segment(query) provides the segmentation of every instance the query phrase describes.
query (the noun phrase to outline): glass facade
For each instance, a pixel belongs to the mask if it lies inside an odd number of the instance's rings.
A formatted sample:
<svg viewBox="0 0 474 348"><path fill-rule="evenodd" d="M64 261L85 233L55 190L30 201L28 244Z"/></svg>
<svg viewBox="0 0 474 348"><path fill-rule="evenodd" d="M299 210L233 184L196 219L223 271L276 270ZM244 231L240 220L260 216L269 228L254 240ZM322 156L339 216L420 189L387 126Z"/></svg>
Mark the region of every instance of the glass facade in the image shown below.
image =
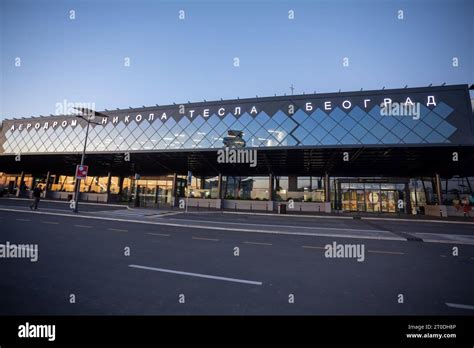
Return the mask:
<svg viewBox="0 0 474 348"><path fill-rule="evenodd" d="M312 112L307 112L299 109L291 116L278 109L272 116L263 111L253 116L246 112L237 116L229 113L225 117L214 114L205 117L197 115L191 119L183 115L178 121L171 117L165 120L157 119L150 121L141 117L138 123L135 118L113 124L111 120L102 125L91 125L87 147L87 152L103 152L161 150L185 150L221 148L228 130L238 130L243 132L247 147L265 148L284 147L377 144L387 145L400 144L441 144L450 143L450 137L458 129L447 119L454 109L445 103L441 102L431 109L421 105L420 116L418 120L408 117L382 116L378 105L366 111L357 106L348 111L336 106L332 111L324 111L319 108ZM60 123L54 128L32 127L5 131L5 140L2 146L5 153L46 153L77 152L81 151L85 136L85 125L78 121L76 125L66 121L64 128ZM31 119L32 125L36 121Z"/></svg>

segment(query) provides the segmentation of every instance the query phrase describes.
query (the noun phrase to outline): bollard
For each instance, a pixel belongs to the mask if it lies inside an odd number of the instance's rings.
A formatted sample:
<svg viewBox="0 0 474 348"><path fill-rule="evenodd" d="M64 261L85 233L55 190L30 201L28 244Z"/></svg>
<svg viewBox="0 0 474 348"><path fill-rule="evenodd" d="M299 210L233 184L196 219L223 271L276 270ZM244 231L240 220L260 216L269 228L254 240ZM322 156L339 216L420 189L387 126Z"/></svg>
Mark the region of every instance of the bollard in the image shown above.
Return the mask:
<svg viewBox="0 0 474 348"><path fill-rule="evenodd" d="M210 202L208 202L208 210L210 210Z"/></svg>
<svg viewBox="0 0 474 348"><path fill-rule="evenodd" d="M197 209L199 212L199 200L197 203Z"/></svg>
<svg viewBox="0 0 474 348"><path fill-rule="evenodd" d="M250 211L252 211L252 203L250 203Z"/></svg>
<svg viewBox="0 0 474 348"><path fill-rule="evenodd" d="M237 203L235 203L234 209L236 212L237 208Z"/></svg>

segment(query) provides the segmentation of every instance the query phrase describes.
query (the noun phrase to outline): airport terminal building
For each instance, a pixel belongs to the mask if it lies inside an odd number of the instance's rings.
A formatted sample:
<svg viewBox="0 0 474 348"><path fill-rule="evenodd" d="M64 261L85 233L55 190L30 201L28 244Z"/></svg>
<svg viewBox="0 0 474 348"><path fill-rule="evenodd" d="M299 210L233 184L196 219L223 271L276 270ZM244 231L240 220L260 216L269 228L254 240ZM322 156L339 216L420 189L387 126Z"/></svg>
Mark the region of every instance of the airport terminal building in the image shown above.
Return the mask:
<svg viewBox="0 0 474 348"><path fill-rule="evenodd" d="M266 97L178 104L97 112L89 124L85 161L89 168L88 177L80 182L81 200L99 202L128 202L138 191L141 206L150 207L178 207L180 199L188 197L188 204L201 209L274 210L283 202L292 202L291 210L305 212L334 212L413 213L417 209L433 215L462 215L459 205L467 199L473 206L474 164L474 117L467 84L447 86ZM76 164L80 163L88 122L76 114L3 120L0 132L0 183L11 195L28 196L33 186L42 182L47 198L70 200L74 194ZM187 176L189 171L193 173L190 184Z"/></svg>

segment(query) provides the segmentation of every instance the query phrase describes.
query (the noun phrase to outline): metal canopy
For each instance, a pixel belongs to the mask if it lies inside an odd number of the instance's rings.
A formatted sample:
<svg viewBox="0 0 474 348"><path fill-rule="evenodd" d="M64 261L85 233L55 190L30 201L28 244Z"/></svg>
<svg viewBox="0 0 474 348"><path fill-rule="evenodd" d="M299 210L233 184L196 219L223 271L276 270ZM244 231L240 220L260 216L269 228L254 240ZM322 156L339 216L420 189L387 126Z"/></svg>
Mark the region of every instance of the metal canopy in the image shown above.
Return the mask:
<svg viewBox="0 0 474 348"><path fill-rule="evenodd" d="M174 173L185 175L189 169L197 176L212 176L221 173L225 175L267 175L271 172L275 175L323 175L326 171L332 176L392 176L409 177L432 176L437 173L444 177L451 177L455 175L470 176L474 174L474 146L446 146L430 147L355 147L288 149L257 149L258 164L254 169L247 164L217 164L217 150L212 151L138 152L130 152L130 161L125 161L124 153L94 153L86 155L85 164L90 165L90 176L105 176L109 171L115 176L128 176L138 173L142 175L162 175ZM14 155L0 155L0 172L15 173L25 172L30 174L41 175L46 173L72 175L76 166L80 161L80 154L37 154L29 155L23 154L20 161L15 161ZM458 152L459 162L453 162L453 152ZM344 152L349 153L349 161L343 161Z"/></svg>

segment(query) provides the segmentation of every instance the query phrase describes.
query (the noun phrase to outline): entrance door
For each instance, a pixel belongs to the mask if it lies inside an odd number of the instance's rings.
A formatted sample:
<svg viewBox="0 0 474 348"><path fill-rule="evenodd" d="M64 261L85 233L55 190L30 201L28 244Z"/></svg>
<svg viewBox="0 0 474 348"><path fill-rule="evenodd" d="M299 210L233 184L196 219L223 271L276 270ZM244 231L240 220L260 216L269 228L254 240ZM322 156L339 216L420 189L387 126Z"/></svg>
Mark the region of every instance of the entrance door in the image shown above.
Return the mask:
<svg viewBox="0 0 474 348"><path fill-rule="evenodd" d="M169 203L168 200L168 191L167 189L163 187L157 186L156 193L156 202L158 205L158 207L163 206Z"/></svg>
<svg viewBox="0 0 474 348"><path fill-rule="evenodd" d="M395 213L398 199L398 195L396 191L390 190L382 190L381 193L381 210L382 212L386 212Z"/></svg>

